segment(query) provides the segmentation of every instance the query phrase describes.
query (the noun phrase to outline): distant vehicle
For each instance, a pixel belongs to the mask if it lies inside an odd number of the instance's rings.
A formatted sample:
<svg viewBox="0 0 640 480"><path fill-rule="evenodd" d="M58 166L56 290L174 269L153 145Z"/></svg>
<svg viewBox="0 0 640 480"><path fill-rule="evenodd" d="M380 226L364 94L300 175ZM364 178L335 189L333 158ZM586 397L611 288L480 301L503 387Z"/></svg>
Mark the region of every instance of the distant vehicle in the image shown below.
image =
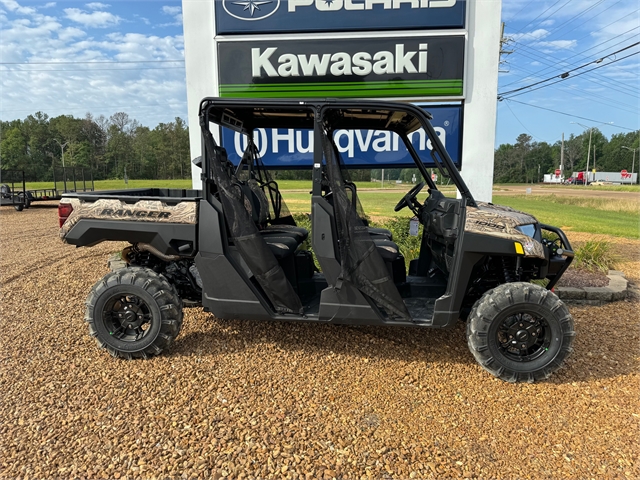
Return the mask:
<svg viewBox="0 0 640 480"><path fill-rule="evenodd" d="M24 192L17 192L11 188L8 184L2 184L0 187L0 206L14 206L16 211L21 211L25 208L29 208L30 204L30 199L26 196Z"/></svg>
<svg viewBox="0 0 640 480"><path fill-rule="evenodd" d="M568 178L565 182L565 184L570 185L584 185L585 183L584 176L584 172L576 172L578 173L573 176Z"/></svg>
<svg viewBox="0 0 640 480"><path fill-rule="evenodd" d="M613 182L609 181L605 181L600 180L593 182L589 183L589 185L596 186L602 186L609 185L613 185Z"/></svg>

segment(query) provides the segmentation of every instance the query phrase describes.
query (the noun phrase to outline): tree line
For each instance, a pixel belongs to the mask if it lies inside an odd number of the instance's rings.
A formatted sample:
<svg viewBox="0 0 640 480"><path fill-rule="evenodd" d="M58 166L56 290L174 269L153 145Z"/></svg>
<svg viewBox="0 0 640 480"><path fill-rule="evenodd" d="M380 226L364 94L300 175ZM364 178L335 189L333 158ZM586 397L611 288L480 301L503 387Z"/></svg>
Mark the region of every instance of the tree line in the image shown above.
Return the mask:
<svg viewBox="0 0 640 480"><path fill-rule="evenodd" d="M0 122L0 157L3 169L25 170L29 181L48 181L52 179L52 168L68 167L91 169L95 179L114 179L127 177L134 179L171 179L191 177L188 129L184 120L178 117L171 123L161 123L151 130L123 112L118 112L108 118L104 116L94 117L89 113L83 118L76 118L70 115L63 115L51 118L41 111L24 119Z"/></svg>
<svg viewBox="0 0 640 480"><path fill-rule="evenodd" d="M624 169L632 172L633 152L622 147L638 149L640 131L615 134L609 139L595 127L578 135L570 135L564 142L564 173L567 178L574 172L586 170L587 164L587 155L589 155L589 172L594 168L601 172L619 172ZM536 183L542 181L544 174L551 173L560 168L562 141L553 144L533 141L532 136L522 133L517 138L515 144L502 144L495 152L494 183ZM640 154L636 152L635 169L637 173ZM589 139L591 135L591 148L589 153Z"/></svg>
<svg viewBox="0 0 640 480"><path fill-rule="evenodd" d="M63 166L70 167L92 169L94 179L121 179L126 175L133 179L174 179L191 177L188 126L179 116L171 123L161 123L151 130L123 112L118 112L108 118L102 116L94 117L89 113L82 119L67 114L51 118L39 111L24 120L0 121L0 162L3 169L25 170L30 181L46 181L52 179L52 169ZM595 168L599 171L619 172L623 169L631 171L633 153L625 148L635 149L639 147L640 131L615 134L609 139L595 127L578 135L570 135L564 142L565 177L573 172L586 170L590 135L591 141L589 169ZM553 173L560 165L561 143L535 142L531 136L524 133L518 136L514 144L502 144L495 150L494 183L534 183L542 181L544 173ZM384 180L410 182L417 169L386 169ZM351 170L350 175L354 181L381 179L381 170ZM281 179L310 179L311 172L306 170L280 172L274 175ZM640 152L636 152L636 172L640 163Z"/></svg>

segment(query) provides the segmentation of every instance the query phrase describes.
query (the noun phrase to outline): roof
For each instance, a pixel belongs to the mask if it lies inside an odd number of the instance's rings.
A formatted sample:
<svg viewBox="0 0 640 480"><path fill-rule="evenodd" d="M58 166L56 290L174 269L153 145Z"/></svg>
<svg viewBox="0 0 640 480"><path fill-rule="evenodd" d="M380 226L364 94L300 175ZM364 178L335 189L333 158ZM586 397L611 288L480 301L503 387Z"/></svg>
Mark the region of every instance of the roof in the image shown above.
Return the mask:
<svg viewBox="0 0 640 480"><path fill-rule="evenodd" d="M358 129L387 130L408 134L423 127L419 117L431 118L430 114L413 105L389 102L342 99L313 99L309 100L293 99L237 99L205 98L201 103L200 114L207 113L209 120L244 133L257 128L287 128L314 129L315 112L321 109L328 109L324 116L328 125L333 129Z"/></svg>

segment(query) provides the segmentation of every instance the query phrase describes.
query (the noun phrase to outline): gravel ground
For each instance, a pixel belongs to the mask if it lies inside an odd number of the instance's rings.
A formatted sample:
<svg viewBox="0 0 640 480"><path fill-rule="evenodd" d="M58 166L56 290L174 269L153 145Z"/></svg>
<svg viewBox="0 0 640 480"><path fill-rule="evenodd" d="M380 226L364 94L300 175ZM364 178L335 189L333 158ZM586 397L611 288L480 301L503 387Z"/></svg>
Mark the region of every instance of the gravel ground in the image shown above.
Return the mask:
<svg viewBox="0 0 640 480"><path fill-rule="evenodd" d="M75 249L58 241L56 210L36 208L20 213L6 207L0 211L1 348L0 395L0 478L189 478L463 478L640 478L639 447L640 430L639 369L640 324L637 301L619 302L600 307L572 307L578 335L567 366L546 383L512 385L492 378L476 364L467 348L462 325L450 331L352 327L218 320L198 309L186 310L184 329L168 352L149 361L115 360L97 349L83 322L83 302L92 284L106 272L105 261L119 246L103 244L91 249Z"/></svg>
<svg viewBox="0 0 640 480"><path fill-rule="evenodd" d="M599 272L591 272L569 268L560 279L557 284L558 286L575 287L606 287L609 283L609 279L606 274Z"/></svg>

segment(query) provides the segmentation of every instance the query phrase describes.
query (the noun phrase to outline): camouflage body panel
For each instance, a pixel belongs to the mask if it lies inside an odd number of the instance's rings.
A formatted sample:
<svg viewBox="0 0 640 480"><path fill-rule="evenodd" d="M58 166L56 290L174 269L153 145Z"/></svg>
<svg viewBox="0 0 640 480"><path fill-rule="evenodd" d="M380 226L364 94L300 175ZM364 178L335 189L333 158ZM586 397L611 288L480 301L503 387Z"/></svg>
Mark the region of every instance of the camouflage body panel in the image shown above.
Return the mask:
<svg viewBox="0 0 640 480"><path fill-rule="evenodd" d="M60 203L72 205L73 211L60 230L60 237L63 241L68 233L80 219L115 220L191 224L197 224L198 201L183 201L174 205L170 205L160 200L141 200L131 205L118 199L101 199L91 202L86 202L78 198L63 198Z"/></svg>
<svg viewBox="0 0 640 480"><path fill-rule="evenodd" d="M480 234L513 240L522 243L526 257L537 257L545 260L545 255L543 245L539 242L532 238L515 229L516 226L532 224L538 224L536 218L530 215L505 206L494 205L482 202L478 202L478 208L472 207L467 207L465 227L465 231Z"/></svg>

